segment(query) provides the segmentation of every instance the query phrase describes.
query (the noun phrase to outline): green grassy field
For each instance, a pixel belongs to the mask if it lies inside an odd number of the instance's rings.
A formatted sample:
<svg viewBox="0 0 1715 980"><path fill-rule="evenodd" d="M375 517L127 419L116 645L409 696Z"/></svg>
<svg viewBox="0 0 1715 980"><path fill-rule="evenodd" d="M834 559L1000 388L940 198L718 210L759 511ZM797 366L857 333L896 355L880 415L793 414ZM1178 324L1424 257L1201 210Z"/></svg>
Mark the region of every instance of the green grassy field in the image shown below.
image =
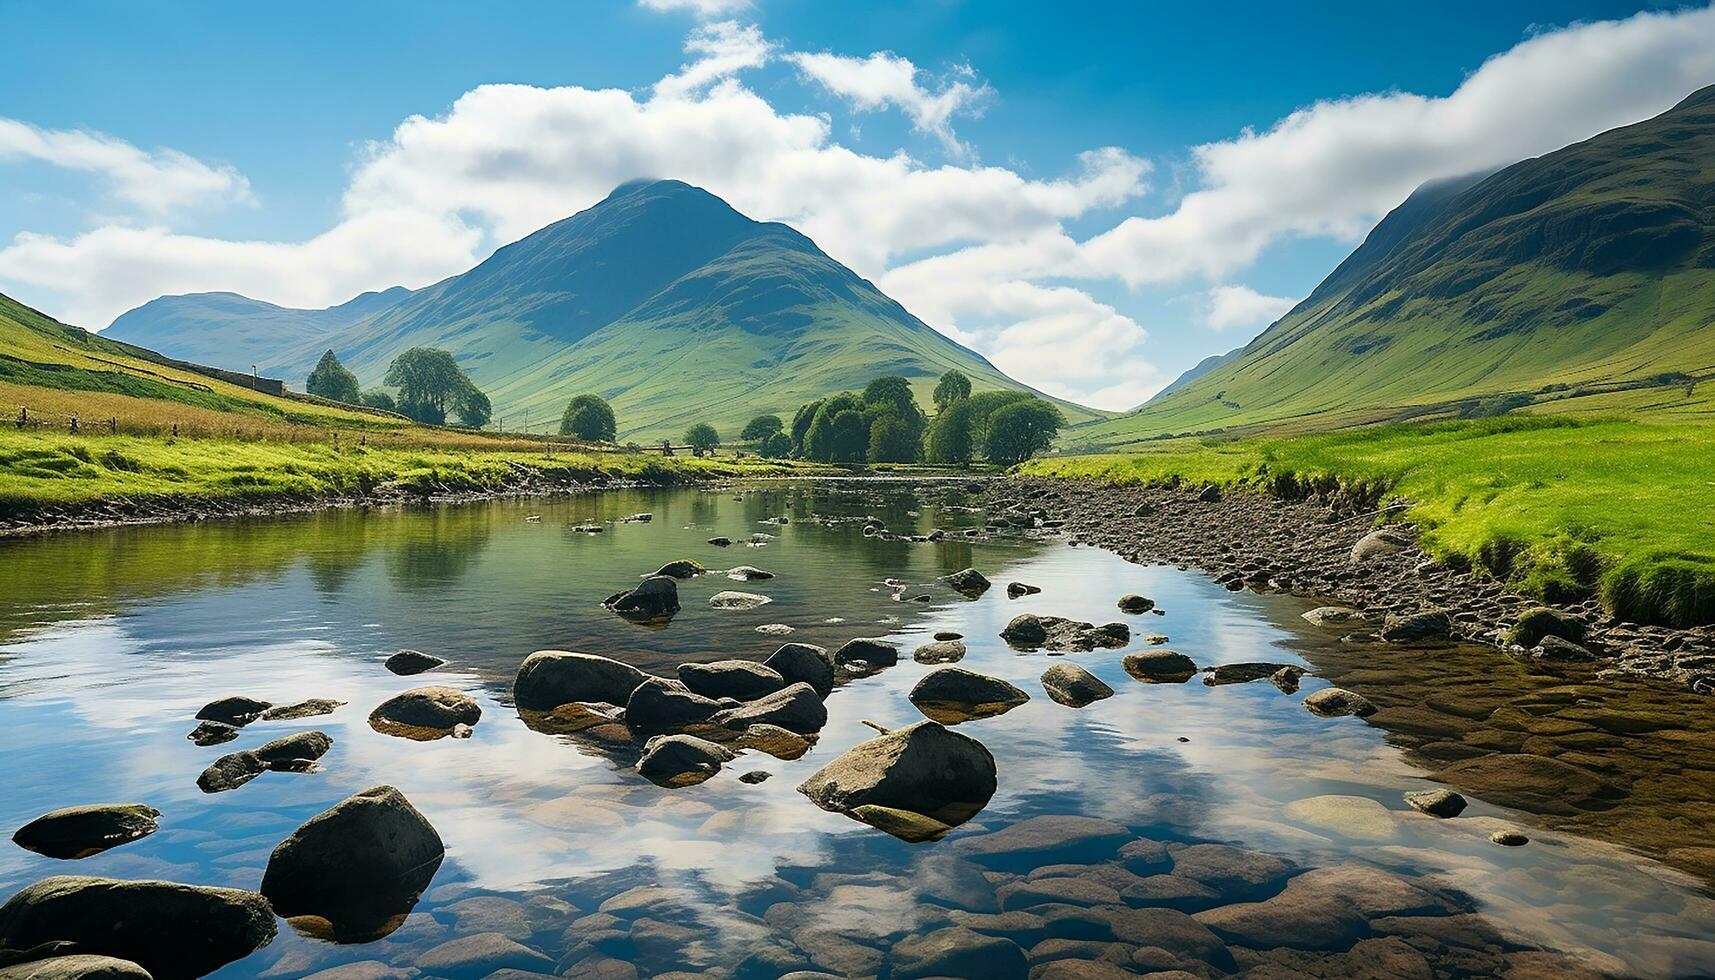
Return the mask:
<svg viewBox="0 0 1715 980"><path fill-rule="evenodd" d="M1462 422L1386 426L1322 434L1161 441L1128 455L1059 457L1033 461L1020 468L1024 474L1099 480L1124 485L1161 484L1176 479L1251 488L1285 496L1342 486L1370 500L1397 493L1413 502L1409 510L1391 516L1421 523L1427 551L1462 562L1540 598L1560 600L1597 593L1612 612L1635 621L1686 627L1715 621L1715 426L1665 420L1524 416Z"/></svg>

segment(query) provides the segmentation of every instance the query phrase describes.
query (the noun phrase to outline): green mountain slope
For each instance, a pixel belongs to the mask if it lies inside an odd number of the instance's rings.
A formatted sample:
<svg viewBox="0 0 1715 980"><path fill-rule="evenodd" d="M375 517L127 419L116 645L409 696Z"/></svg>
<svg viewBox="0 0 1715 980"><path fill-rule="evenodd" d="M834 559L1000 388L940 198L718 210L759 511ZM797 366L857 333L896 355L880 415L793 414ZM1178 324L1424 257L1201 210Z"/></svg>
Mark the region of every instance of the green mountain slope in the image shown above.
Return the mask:
<svg viewBox="0 0 1715 980"><path fill-rule="evenodd" d="M253 363L295 381L305 377L322 351L331 347L366 386L379 383L392 359L412 345L448 348L492 399L496 415L511 429L529 421L538 432L576 394L594 391L614 403L623 440L678 436L691 422L709 421L730 439L751 416L768 411L788 416L802 403L891 372L913 379L925 404L936 377L952 367L966 372L978 388L1024 388L974 353L939 334L786 225L753 221L711 194L676 180L625 185L595 206L507 246L470 271L408 294L330 330L289 330L229 304L223 319L192 306L180 319L164 315L185 298L158 299L148 321L158 332L196 335L181 342L217 347L228 333L249 338L273 332L278 340ZM1069 421L1101 419L1099 412L1063 403ZM301 323L325 324L327 311L281 311L307 314Z"/></svg>
<svg viewBox="0 0 1715 980"><path fill-rule="evenodd" d="M1393 419L1480 414L1504 408L1567 411L1633 408L1705 412L1715 385L1694 382L1715 373L1715 86L1699 91L1665 114L1482 177L1428 185L1391 213L1314 293L1240 351L1127 416L1083 428L1072 437L1082 447L1110 447L1171 433L1327 428Z"/></svg>

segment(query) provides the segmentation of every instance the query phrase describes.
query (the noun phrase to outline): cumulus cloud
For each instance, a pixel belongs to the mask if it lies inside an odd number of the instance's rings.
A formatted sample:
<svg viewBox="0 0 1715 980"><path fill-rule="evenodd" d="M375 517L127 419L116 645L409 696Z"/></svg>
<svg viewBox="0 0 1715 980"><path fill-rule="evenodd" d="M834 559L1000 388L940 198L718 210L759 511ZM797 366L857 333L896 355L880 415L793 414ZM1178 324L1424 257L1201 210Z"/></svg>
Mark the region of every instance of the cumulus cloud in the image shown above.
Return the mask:
<svg viewBox="0 0 1715 980"><path fill-rule="evenodd" d="M1715 7L1670 13L1643 13L1622 21L1581 24L1537 35L1488 60L1449 96L1437 98L1396 91L1322 102L1290 114L1266 130L1196 147L1192 153L1198 188L1162 217L1131 217L1087 243L1088 260L1097 268L1135 286L1198 277L1218 279L1251 263L1266 246L1290 235L1355 238L1426 180L1476 172L1545 153L1599 132L1656 115L1715 77Z"/></svg>
<svg viewBox="0 0 1715 980"><path fill-rule="evenodd" d="M786 56L804 75L850 103L857 111L876 111L891 107L901 110L917 130L937 138L949 154L959 159L970 155L970 148L959 140L952 129L952 119L957 115L978 115L993 92L986 83L974 82L974 71L965 65L956 71L954 80L942 80L932 91L918 80L924 74L909 60L888 52L878 52L862 58L825 53L795 53Z"/></svg>
<svg viewBox="0 0 1715 980"><path fill-rule="evenodd" d="M670 99L687 97L716 82L731 78L742 71L759 67L767 63L774 48L755 25L742 26L732 20L697 27L685 42L685 52L693 57L677 73L665 77L654 85L657 96Z"/></svg>
<svg viewBox="0 0 1715 980"><path fill-rule="evenodd" d="M748 10L752 5L751 0L638 0L638 7L659 12L689 12L701 19L711 19L728 16Z"/></svg>
<svg viewBox="0 0 1715 980"><path fill-rule="evenodd" d="M108 181L116 198L155 214L186 207L252 201L249 182L234 169L224 166L211 166L181 152L169 149L146 151L114 136L85 130L51 130L13 119L0 118L0 162L32 160L65 169L96 174Z"/></svg>
<svg viewBox="0 0 1715 980"><path fill-rule="evenodd" d="M1243 285L1222 285L1211 288L1206 294L1203 322L1210 329L1221 331L1237 327L1249 330L1259 329L1272 323L1298 303L1295 298L1269 296Z"/></svg>

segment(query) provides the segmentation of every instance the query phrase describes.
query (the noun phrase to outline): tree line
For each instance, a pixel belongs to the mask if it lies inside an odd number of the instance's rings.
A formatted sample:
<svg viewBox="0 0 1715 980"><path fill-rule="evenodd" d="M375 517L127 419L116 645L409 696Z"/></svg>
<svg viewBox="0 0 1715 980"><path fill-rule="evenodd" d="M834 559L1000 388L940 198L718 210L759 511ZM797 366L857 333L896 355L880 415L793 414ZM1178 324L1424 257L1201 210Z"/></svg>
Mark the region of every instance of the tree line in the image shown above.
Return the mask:
<svg viewBox="0 0 1715 980"><path fill-rule="evenodd" d="M342 364L331 349L325 352L306 380L306 389L310 394L336 401L394 411L425 424L444 424L451 412L464 427L483 428L492 418L492 406L486 394L479 390L449 352L435 348L417 347L405 351L392 361L382 383L397 390L397 396L382 388L361 391L357 377Z"/></svg>

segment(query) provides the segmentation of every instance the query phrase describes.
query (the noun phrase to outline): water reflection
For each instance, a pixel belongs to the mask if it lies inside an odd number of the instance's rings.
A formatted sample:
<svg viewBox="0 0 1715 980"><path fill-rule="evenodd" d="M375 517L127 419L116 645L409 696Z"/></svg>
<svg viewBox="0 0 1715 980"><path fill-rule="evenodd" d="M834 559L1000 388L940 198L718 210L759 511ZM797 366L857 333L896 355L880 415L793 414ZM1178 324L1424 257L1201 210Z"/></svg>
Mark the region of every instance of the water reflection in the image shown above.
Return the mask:
<svg viewBox="0 0 1715 980"><path fill-rule="evenodd" d="M558 500L105 532L5 544L0 632L0 708L9 724L0 825L16 827L56 806L132 799L161 810L157 834L79 861L78 872L256 888L271 850L307 818L374 783L396 784L446 840L448 857L416 904L389 910L383 939L343 946L292 931L220 976L295 976L362 960L437 974L435 951L451 940L495 931L556 965L619 959L653 972L774 963L864 976L907 955L906 938L954 927L1000 936L1002 906L1050 893L1074 910L1003 935L1027 950L1064 932L1090 933L1138 973L1147 958L1119 910L1197 912L1278 892L1192 878L1185 844L1220 840L1299 868L1354 864L1416 882L1445 924L1437 950L1458 930L1468 972L1500 971L1535 947L1563 950L1611 972L1672 976L1715 970L1715 910L1690 878L1584 835L1652 824L1661 843L1695 838L1707 793L1702 721L1660 730L1689 733L1645 744L1610 716L1651 714L1592 683L1499 674L1457 652L1395 663L1293 625L1303 603L1227 591L1197 576L1052 542L955 538L931 544L863 535L865 517L907 534L981 526L962 488L899 489L837 483L729 491L634 491ZM819 741L796 756L750 745L714 779L665 791L634 772L639 743L614 715L595 710L517 711L510 690L520 660L538 648L603 653L669 678L684 660L762 659L788 639L834 648L853 636L886 636L908 651L942 630L965 635L962 667L1012 683L1032 696L1007 712L957 725L994 755L999 779L987 806L935 843L912 844L811 804L796 787L859 742L923 719L907 693L934 666L905 662L835 689ZM1556 738L1631 792L1613 808L1525 826L1531 845L1499 849L1486 835L1521 818L1478 793L1464 816L1440 821L1409 809L1400 796L1470 749ZM334 740L313 774L264 773L235 791L204 797L194 779L217 753L254 748L311 723L257 720L217 751L183 738L201 704L236 693L280 703L328 697L349 703L312 723ZM1265 678L1237 684L1141 684L1124 666L1154 632L1198 664L1302 664L1368 696L1383 709L1370 720L1316 717ZM998 634L1018 612L1129 624L1134 638L1124 649L1065 654L1117 691L1082 710L1055 704L1037 679L1056 657L1009 649ZM679 557L716 569L757 563L777 576L746 586L775 600L756 611L710 610L724 575L678 581L682 611L664 630L634 630L600 601ZM431 683L470 695L483 711L469 738L407 743L370 730L366 715L389 697ZM1044 591L1012 600L1001 587L970 601L935 581L967 565ZM66 866L14 847L0 852L0 886L7 892ZM450 661L423 676L396 678L380 665L397 648L417 648ZM1081 836L1028 820L1070 815L1120 828ZM1152 597L1166 614L1122 615L1114 602L1128 592ZM1365 929L1423 930L1418 910L1375 918ZM1023 825L1041 844L995 852L995 837ZM889 578L932 596L930 604L897 602ZM1625 753L1656 767L1625 780ZM756 530L776 535L757 549L743 545ZM1172 956L1208 966L1190 946ZM1329 683L1306 675L1305 694Z"/></svg>

